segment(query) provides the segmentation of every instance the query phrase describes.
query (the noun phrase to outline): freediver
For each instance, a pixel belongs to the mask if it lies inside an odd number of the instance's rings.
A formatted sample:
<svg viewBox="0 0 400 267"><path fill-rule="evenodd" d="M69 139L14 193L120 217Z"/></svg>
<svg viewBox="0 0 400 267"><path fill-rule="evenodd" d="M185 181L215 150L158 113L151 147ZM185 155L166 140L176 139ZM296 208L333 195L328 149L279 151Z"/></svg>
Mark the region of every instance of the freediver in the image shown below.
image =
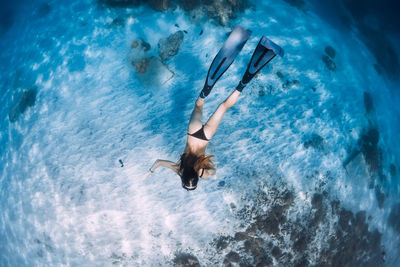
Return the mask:
<svg viewBox="0 0 400 267"><path fill-rule="evenodd" d="M196 189L199 178L205 178L216 175L215 167L211 159L214 155L206 155L205 152L207 145L215 133L226 111L234 105L243 89L257 73L270 61L277 55L283 56L283 51L280 47L264 36L262 37L253 53L251 60L243 77L234 91L222 102L204 125L202 122L202 114L204 101L217 81L232 63L250 36L252 32L236 26L214 59L208 72L205 84L196 102L189 121L186 146L184 152L178 161L174 162L166 160L157 159L150 169L146 177L155 171L160 165L171 169L180 176L183 188L190 190Z"/></svg>

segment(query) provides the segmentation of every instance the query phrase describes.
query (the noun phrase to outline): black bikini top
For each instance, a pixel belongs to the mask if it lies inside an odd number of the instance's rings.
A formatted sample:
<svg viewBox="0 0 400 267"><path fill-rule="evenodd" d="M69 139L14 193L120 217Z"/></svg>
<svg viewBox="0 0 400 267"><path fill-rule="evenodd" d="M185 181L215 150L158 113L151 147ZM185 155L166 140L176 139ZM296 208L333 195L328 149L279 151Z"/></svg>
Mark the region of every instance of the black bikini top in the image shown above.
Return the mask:
<svg viewBox="0 0 400 267"><path fill-rule="evenodd" d="M204 168L203 168L200 176L198 177L201 177L201 179L204 173Z"/></svg>

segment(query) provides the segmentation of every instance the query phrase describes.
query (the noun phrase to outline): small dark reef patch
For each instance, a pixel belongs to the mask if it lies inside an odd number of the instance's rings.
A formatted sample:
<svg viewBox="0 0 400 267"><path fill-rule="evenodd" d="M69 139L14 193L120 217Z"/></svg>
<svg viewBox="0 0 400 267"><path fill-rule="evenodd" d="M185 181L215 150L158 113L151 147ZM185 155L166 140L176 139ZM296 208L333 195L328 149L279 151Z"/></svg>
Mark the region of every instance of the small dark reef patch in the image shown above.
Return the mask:
<svg viewBox="0 0 400 267"><path fill-rule="evenodd" d="M26 90L23 91L21 96L19 99L10 110L9 114L9 118L10 122L14 122L18 120L19 116L22 114L26 111L28 107L32 107L35 104L37 92L36 87L34 87L34 88Z"/></svg>

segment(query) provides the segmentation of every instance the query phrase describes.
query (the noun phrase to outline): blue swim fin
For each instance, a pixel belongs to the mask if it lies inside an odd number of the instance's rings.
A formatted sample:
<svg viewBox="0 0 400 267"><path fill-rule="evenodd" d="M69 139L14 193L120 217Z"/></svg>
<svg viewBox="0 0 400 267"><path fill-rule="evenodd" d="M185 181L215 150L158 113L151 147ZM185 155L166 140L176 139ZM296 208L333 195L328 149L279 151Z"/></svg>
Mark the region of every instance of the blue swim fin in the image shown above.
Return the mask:
<svg viewBox="0 0 400 267"><path fill-rule="evenodd" d="M252 57L245 73L242 79L236 89L241 92L243 89L258 72L269 62L277 55L283 57L284 53L283 49L273 42L266 37L264 35L259 42L256 48L253 53Z"/></svg>
<svg viewBox="0 0 400 267"><path fill-rule="evenodd" d="M214 59L209 69L205 83L200 95L201 98L205 98L211 91L216 82L229 67L232 63L247 41L251 34L251 30L246 30L239 26L236 26L230 34L228 38Z"/></svg>

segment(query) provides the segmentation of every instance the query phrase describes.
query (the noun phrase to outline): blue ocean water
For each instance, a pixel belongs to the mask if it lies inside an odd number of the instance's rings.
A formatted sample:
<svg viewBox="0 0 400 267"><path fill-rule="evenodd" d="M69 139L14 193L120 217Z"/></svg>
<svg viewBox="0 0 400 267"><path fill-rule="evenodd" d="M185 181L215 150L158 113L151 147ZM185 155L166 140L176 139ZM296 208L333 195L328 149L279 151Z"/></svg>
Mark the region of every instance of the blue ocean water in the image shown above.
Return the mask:
<svg viewBox="0 0 400 267"><path fill-rule="evenodd" d="M395 8L389 0L379 8L368 2L359 3L348 1L319 3L315 1L254 1L226 25L178 6L159 12L144 4L130 7L108 7L95 0L57 1L20 1L1 2L0 45L0 88L1 92L0 119L0 266L158 266L179 265L179 255L190 254L203 266L220 266L227 263L255 265L260 254L265 265L350 265L361 262L375 266L399 266L400 227L399 220L400 126L399 51L396 15L389 12ZM252 30L252 35L234 63L218 82L204 105L204 117L208 117L236 86L260 37L265 34L285 50L284 58L275 58L244 90L237 104L229 110L206 151L216 156L217 178L201 181L194 192L183 191L178 177L168 169L159 169L147 179L145 174L154 161L159 158L177 161L185 146L187 125L193 105L202 87L211 61L235 24ZM159 76L137 74L131 62L139 56L158 58L158 42L179 30L185 31L178 54L165 61ZM132 41L141 39L151 45L149 50L137 54ZM345 254L350 243L354 251L351 256ZM290 191L290 205L284 201ZM284 211L276 212L277 202ZM239 238L237 233L245 233L246 238Z"/></svg>

